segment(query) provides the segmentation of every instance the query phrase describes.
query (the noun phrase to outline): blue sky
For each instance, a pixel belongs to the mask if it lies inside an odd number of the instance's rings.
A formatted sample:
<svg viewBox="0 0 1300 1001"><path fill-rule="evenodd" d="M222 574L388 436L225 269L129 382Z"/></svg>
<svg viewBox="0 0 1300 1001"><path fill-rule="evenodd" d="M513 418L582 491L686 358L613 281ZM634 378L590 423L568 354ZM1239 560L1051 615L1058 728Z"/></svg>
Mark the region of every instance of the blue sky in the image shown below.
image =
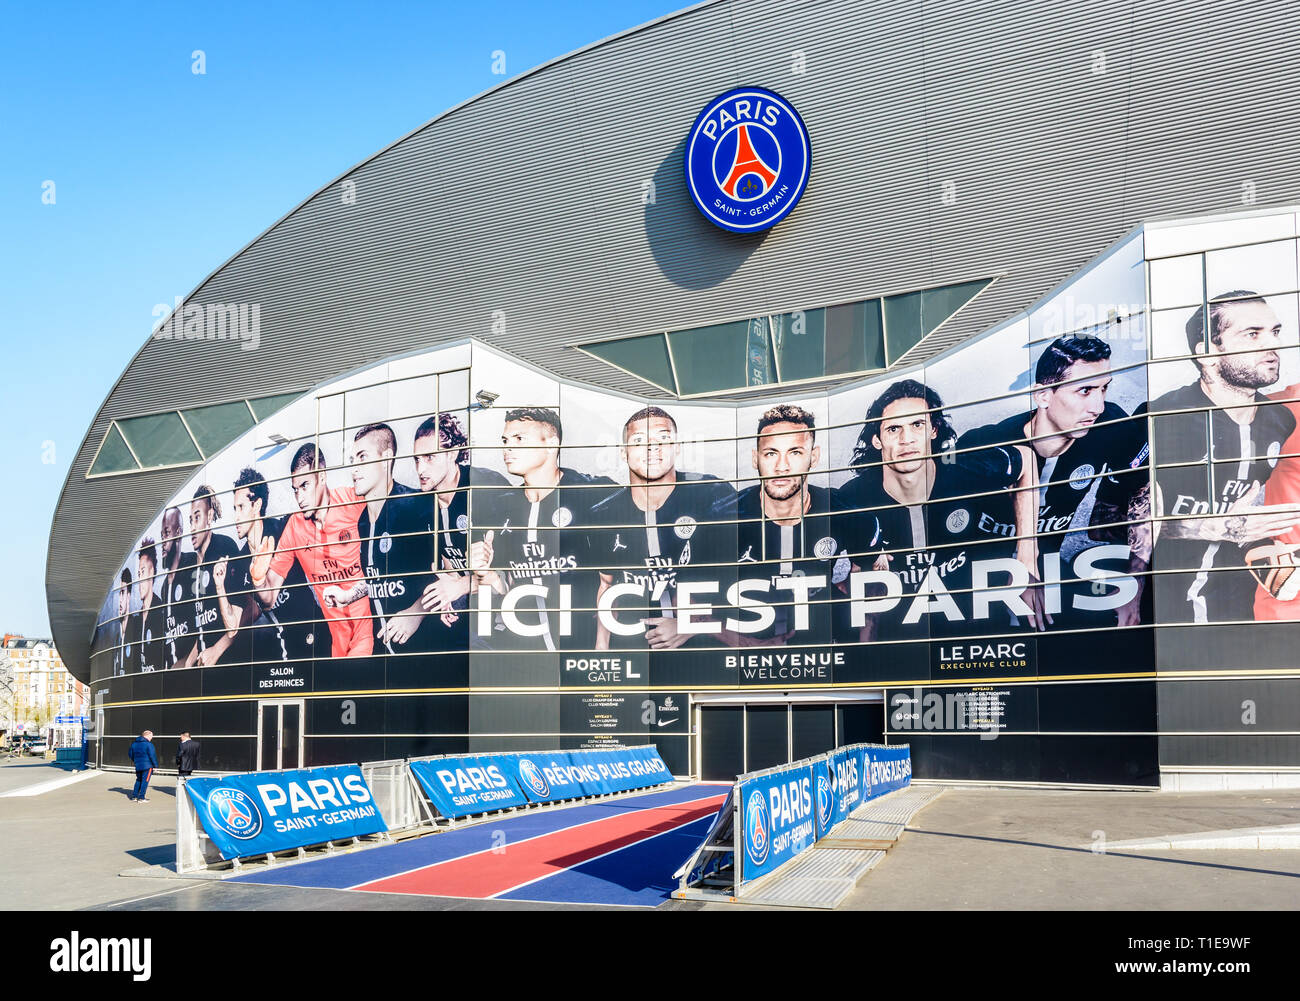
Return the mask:
<svg viewBox="0 0 1300 1001"><path fill-rule="evenodd" d="M154 323L153 307L184 294L301 200L361 160L442 111L503 81L492 73L493 51L505 52L507 76L687 5L683 2L553 3L542 5L484 0L475 4L383 3L4 4L0 52L0 335L4 361L3 432L8 481L0 492L5 574L0 575L0 632L49 635L43 581L50 521L70 463L96 410ZM202 50L206 73L192 73L193 51ZM54 181L54 204L42 203L45 181Z"/></svg>

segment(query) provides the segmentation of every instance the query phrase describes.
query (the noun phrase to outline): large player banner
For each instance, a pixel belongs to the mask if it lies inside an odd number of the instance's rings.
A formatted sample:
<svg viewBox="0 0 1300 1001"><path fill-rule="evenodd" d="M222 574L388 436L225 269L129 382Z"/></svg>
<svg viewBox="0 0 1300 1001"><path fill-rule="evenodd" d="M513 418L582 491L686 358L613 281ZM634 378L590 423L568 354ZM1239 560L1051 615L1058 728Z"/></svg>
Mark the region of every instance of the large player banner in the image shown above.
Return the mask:
<svg viewBox="0 0 1300 1001"><path fill-rule="evenodd" d="M889 685L917 700L914 730L977 736L1158 732L1154 712L1117 699L1066 699L1055 682L1153 679L1161 672L1277 672L1293 667L1287 624L1300 619L1300 362L1295 223L1267 240L1242 221L1236 237L1202 227L1135 235L1026 311L980 337L914 365L811 385L772 386L761 399L675 399L648 388L642 397L560 382L477 341L374 364L320 387L286 405L257 405L263 387L246 387L258 421L196 467L109 581L95 634L92 679L123 676L108 685L110 705L147 704L164 696L163 672L200 667L212 675L187 681L165 674L167 687L230 696L400 691L431 702L473 698L438 734L545 735L567 753L595 737L637 744L671 732L689 769L689 692L731 689L825 691ZM963 718L926 712L935 691L962 695ZM1016 775L1038 775L1050 767L1046 742L1025 753ZM1174 730L1198 731L1212 685ZM991 745L943 737L967 755L991 752ZM483 808L490 788L447 792ZM520 776L503 774L518 801L532 798ZM1155 759L1124 763L1134 775L1154 775ZM785 351L798 354L801 334L784 328ZM917 755L939 758L917 733ZM844 344L868 332L843 329Z"/></svg>
<svg viewBox="0 0 1300 1001"><path fill-rule="evenodd" d="M1139 576L1149 541L1132 515L1149 507L1147 421L1133 411L1146 400L1142 341L1127 328L1039 338L1027 322L988 336L978 348L989 401L973 396L968 361L959 356L836 391L732 406L648 402L554 383L483 348L431 353L422 367L469 366L403 380L376 372L374 383L303 398L249 432L203 466L145 534L105 605L96 647L107 674L137 674L177 668L252 665L258 692L309 691L347 680L327 663L349 658L368 676L379 656L403 683L431 675L464 684L467 653L470 685L677 688L699 685L853 684L871 680L869 645L917 648L915 680L1034 676L1039 670L1033 636L1043 630L1102 629L1145 622ZM492 388L494 407L469 408L475 385Z"/></svg>
<svg viewBox="0 0 1300 1001"><path fill-rule="evenodd" d="M225 859L275 852L386 831L387 825L359 768L353 765L187 779L184 786L186 795L191 799L201 823Z"/></svg>

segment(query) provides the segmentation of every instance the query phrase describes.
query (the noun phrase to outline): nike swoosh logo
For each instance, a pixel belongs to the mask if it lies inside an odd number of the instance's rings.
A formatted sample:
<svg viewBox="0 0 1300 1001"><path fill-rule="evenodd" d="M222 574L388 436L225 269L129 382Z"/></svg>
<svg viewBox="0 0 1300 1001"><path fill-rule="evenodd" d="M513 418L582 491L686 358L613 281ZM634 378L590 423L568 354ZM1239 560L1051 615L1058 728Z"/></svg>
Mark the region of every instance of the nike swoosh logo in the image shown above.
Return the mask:
<svg viewBox="0 0 1300 1001"><path fill-rule="evenodd" d="M667 721L659 721L657 726L664 727L662 726L670 725L677 722L679 719L675 718Z"/></svg>

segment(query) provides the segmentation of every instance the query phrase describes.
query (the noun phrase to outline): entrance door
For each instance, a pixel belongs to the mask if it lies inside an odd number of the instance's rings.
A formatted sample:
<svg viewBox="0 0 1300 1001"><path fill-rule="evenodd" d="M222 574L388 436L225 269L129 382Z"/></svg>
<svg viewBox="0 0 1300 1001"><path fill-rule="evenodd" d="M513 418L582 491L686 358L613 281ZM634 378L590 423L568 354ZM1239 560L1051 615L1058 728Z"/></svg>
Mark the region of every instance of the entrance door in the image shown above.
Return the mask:
<svg viewBox="0 0 1300 1001"><path fill-rule="evenodd" d="M838 717L839 745L858 743L884 743L884 702L875 702L843 703L835 706Z"/></svg>
<svg viewBox="0 0 1300 1001"><path fill-rule="evenodd" d="M737 776L745 771L744 738L744 707L737 705L701 706L699 712L700 748L700 774L703 781L733 782Z"/></svg>
<svg viewBox="0 0 1300 1001"><path fill-rule="evenodd" d="M884 704L881 698L842 700L832 697L802 701L769 701L761 697L746 700L697 702L699 769L701 780L731 782L738 774L766 769L820 754L851 743L884 743Z"/></svg>
<svg viewBox="0 0 1300 1001"><path fill-rule="evenodd" d="M104 731L104 710L96 707L95 712L93 736L94 734L94 761L95 767L102 767L103 762L102 751L102 743Z"/></svg>
<svg viewBox="0 0 1300 1001"><path fill-rule="evenodd" d="M302 767L303 739L303 724L304 700L269 700L259 702L258 743L258 755L259 769L265 771Z"/></svg>
<svg viewBox="0 0 1300 1001"><path fill-rule="evenodd" d="M790 725L789 704L772 705L752 705L746 707L746 772L758 771L786 764L791 760L789 749Z"/></svg>

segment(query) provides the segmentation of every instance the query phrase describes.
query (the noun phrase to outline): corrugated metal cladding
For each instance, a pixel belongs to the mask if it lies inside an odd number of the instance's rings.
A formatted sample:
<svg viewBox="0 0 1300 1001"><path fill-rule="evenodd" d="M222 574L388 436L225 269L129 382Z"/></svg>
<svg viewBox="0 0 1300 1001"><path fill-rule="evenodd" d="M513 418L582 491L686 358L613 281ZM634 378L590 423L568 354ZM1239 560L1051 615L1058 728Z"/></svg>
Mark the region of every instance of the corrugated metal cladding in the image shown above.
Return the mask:
<svg viewBox="0 0 1300 1001"><path fill-rule="evenodd" d="M637 394L646 387L567 346L576 341L683 327L1004 273L1006 277L906 359L925 358L1020 311L1144 219L1242 209L1248 181L1260 206L1300 202L1300 119L1283 111L1300 103L1300 41L1288 2L1084 0L1071 4L897 0L810 3L736 0L704 4L577 52L455 108L353 169L357 204L345 204L338 182L321 190L213 274L191 299L261 304L261 347L243 352L237 342L148 341L114 388L78 453L53 524L47 579L52 632L68 666L85 674L90 628L107 582L143 526L185 477L181 470L86 482L84 475L110 418L304 388L377 359L472 333L560 375ZM742 83L773 88L797 106L813 135L814 166L807 192L793 215L767 234L739 237L715 229L694 210L681 182L683 138L706 100ZM490 332L494 310L506 312L506 334ZM642 204L647 181L654 181L654 205Z"/></svg>

